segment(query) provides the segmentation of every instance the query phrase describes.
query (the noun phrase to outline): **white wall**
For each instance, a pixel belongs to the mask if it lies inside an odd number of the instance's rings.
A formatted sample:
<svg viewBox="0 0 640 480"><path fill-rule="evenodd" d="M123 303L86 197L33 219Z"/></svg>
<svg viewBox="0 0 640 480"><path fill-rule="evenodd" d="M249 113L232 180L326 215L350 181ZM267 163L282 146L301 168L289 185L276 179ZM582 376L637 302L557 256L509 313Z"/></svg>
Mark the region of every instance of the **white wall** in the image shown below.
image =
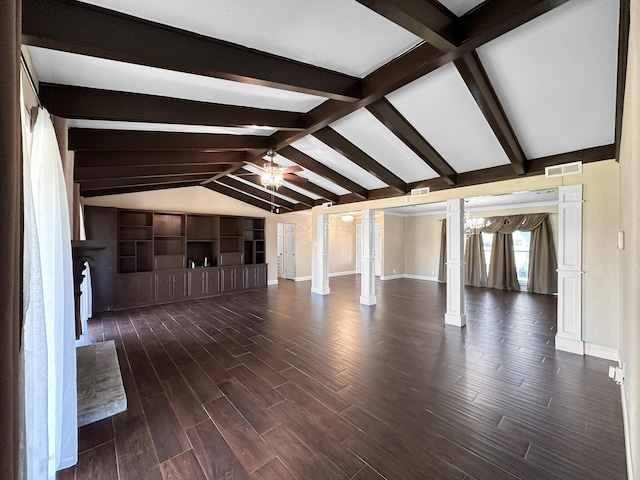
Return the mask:
<svg viewBox="0 0 640 480"><path fill-rule="evenodd" d="M631 17L622 139L621 146L619 180L620 191L619 198L620 212L619 229L625 233L625 249L619 252L620 267L619 288L616 296L619 300L621 324L620 329L620 343L621 359L625 368L624 393L627 416L628 451L632 457L630 464L630 478L640 476L640 214L638 210L640 205L640 0L631 0ZM612 190L609 195L615 196Z"/></svg>

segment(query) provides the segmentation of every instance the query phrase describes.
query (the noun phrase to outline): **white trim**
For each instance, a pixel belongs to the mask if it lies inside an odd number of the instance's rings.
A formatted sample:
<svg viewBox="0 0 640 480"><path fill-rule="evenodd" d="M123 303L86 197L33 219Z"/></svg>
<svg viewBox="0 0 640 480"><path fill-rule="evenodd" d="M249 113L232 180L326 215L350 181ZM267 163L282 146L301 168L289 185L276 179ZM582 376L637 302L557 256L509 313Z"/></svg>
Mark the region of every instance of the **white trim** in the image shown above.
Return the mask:
<svg viewBox="0 0 640 480"><path fill-rule="evenodd" d="M627 472L628 480L634 480L634 475L632 459L630 437L630 429L631 427L629 423L628 410L625 391L625 386L624 381L621 385L621 400L622 404L623 426L625 441L625 445L627 468ZM619 366L623 368L622 362L619 362Z"/></svg>
<svg viewBox="0 0 640 480"><path fill-rule="evenodd" d="M296 282L308 281L312 280L312 277L310 276L303 276L299 277L295 277L294 280Z"/></svg>
<svg viewBox="0 0 640 480"><path fill-rule="evenodd" d="M323 295L327 295L330 293L330 289L328 286L323 288L321 287L313 287L311 288L311 292L316 294Z"/></svg>
<svg viewBox="0 0 640 480"><path fill-rule="evenodd" d="M412 274L405 274L404 277L409 279L422 280L433 281L437 282L438 278L433 276L429 276Z"/></svg>
<svg viewBox="0 0 640 480"><path fill-rule="evenodd" d="M607 347L585 342L584 347L584 351L585 355L591 356L608 360L619 362L620 360L620 354L618 350L613 348Z"/></svg>
<svg viewBox="0 0 640 480"><path fill-rule="evenodd" d="M584 355L584 342L580 340L571 339L571 338L562 337L557 334L555 337L555 346L556 350L559 350L580 355Z"/></svg>
<svg viewBox="0 0 640 480"><path fill-rule="evenodd" d="M361 295L360 298L360 304L367 305L369 306L374 305L377 303L377 299L375 295L367 296L369 295Z"/></svg>
<svg viewBox="0 0 640 480"><path fill-rule="evenodd" d="M276 279L274 280L269 280L268 282L268 286L277 285L278 285L278 280Z"/></svg>
<svg viewBox="0 0 640 480"><path fill-rule="evenodd" d="M405 275L403 274L391 274L393 275L384 276L380 276L380 280L391 280L396 279L405 278Z"/></svg>
<svg viewBox="0 0 640 480"><path fill-rule="evenodd" d="M459 314L445 313L445 324L448 325L452 325L458 327L464 327L466 324L466 314Z"/></svg>
<svg viewBox="0 0 640 480"><path fill-rule="evenodd" d="M350 271L346 271L330 273L329 274L328 276L331 278L332 277L344 276L349 275L353 275L357 273L356 270L352 270Z"/></svg>

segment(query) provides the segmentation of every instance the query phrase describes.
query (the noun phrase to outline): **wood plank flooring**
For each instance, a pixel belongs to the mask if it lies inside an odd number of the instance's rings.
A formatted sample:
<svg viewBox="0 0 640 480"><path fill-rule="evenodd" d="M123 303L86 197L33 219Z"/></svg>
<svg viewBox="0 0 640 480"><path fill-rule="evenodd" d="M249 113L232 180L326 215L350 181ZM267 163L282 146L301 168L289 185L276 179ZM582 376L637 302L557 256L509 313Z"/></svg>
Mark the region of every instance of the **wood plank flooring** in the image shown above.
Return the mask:
<svg viewBox="0 0 640 480"><path fill-rule="evenodd" d="M495 479L625 479L626 474L620 390L607 376L608 361L555 351L555 297L467 287L468 326L462 329L444 325L445 286L434 282L400 279L376 283L377 306L367 307L359 305L359 276L331 278L331 295L324 297L310 294L308 283L281 281L278 287L213 298L98 315L88 323L92 342L115 340L129 405L128 411L79 429L80 458L77 465L58 474L58 479L270 480Z"/></svg>

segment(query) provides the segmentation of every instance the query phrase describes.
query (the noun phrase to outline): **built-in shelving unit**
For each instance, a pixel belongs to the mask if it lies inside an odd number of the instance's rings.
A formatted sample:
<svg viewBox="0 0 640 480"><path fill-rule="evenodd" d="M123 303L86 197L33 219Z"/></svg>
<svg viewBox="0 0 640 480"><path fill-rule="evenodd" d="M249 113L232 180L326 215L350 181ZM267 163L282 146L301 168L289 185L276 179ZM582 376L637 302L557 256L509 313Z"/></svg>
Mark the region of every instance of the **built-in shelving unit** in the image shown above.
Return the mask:
<svg viewBox="0 0 640 480"><path fill-rule="evenodd" d="M266 259L265 254L265 223L264 218L243 218L244 255L245 264L258 264L265 263Z"/></svg>
<svg viewBox="0 0 640 480"><path fill-rule="evenodd" d="M267 270L265 250L265 218L146 211L86 206L85 211L89 240L99 240L107 246L100 254L103 259L98 267L92 273L100 287L100 292L94 291L100 311L133 307L223 294L267 286Z"/></svg>
<svg viewBox="0 0 640 480"><path fill-rule="evenodd" d="M120 210L118 217L118 257L119 261L118 270L121 273L130 273L150 271L153 270L153 217L151 212L130 211Z"/></svg>

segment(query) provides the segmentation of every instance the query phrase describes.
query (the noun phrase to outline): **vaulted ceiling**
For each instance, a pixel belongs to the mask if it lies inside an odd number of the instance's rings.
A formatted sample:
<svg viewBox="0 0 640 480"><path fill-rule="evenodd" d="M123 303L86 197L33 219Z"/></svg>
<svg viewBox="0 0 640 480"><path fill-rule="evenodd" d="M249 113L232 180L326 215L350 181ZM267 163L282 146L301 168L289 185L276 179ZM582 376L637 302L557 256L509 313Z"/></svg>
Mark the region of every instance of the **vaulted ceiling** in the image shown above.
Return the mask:
<svg viewBox="0 0 640 480"><path fill-rule="evenodd" d="M84 197L198 185L270 211L304 210L323 202L345 203L407 194L413 188L443 189L544 173L545 166L575 161L592 162L616 157L619 144L629 16L629 0L319 0L187 0L180 2L168 0L23 0L23 41L37 73L41 103L52 113L69 120L69 149L75 151L75 178ZM283 167L302 167L275 192L260 186L261 169L267 149L276 149L275 161Z"/></svg>

